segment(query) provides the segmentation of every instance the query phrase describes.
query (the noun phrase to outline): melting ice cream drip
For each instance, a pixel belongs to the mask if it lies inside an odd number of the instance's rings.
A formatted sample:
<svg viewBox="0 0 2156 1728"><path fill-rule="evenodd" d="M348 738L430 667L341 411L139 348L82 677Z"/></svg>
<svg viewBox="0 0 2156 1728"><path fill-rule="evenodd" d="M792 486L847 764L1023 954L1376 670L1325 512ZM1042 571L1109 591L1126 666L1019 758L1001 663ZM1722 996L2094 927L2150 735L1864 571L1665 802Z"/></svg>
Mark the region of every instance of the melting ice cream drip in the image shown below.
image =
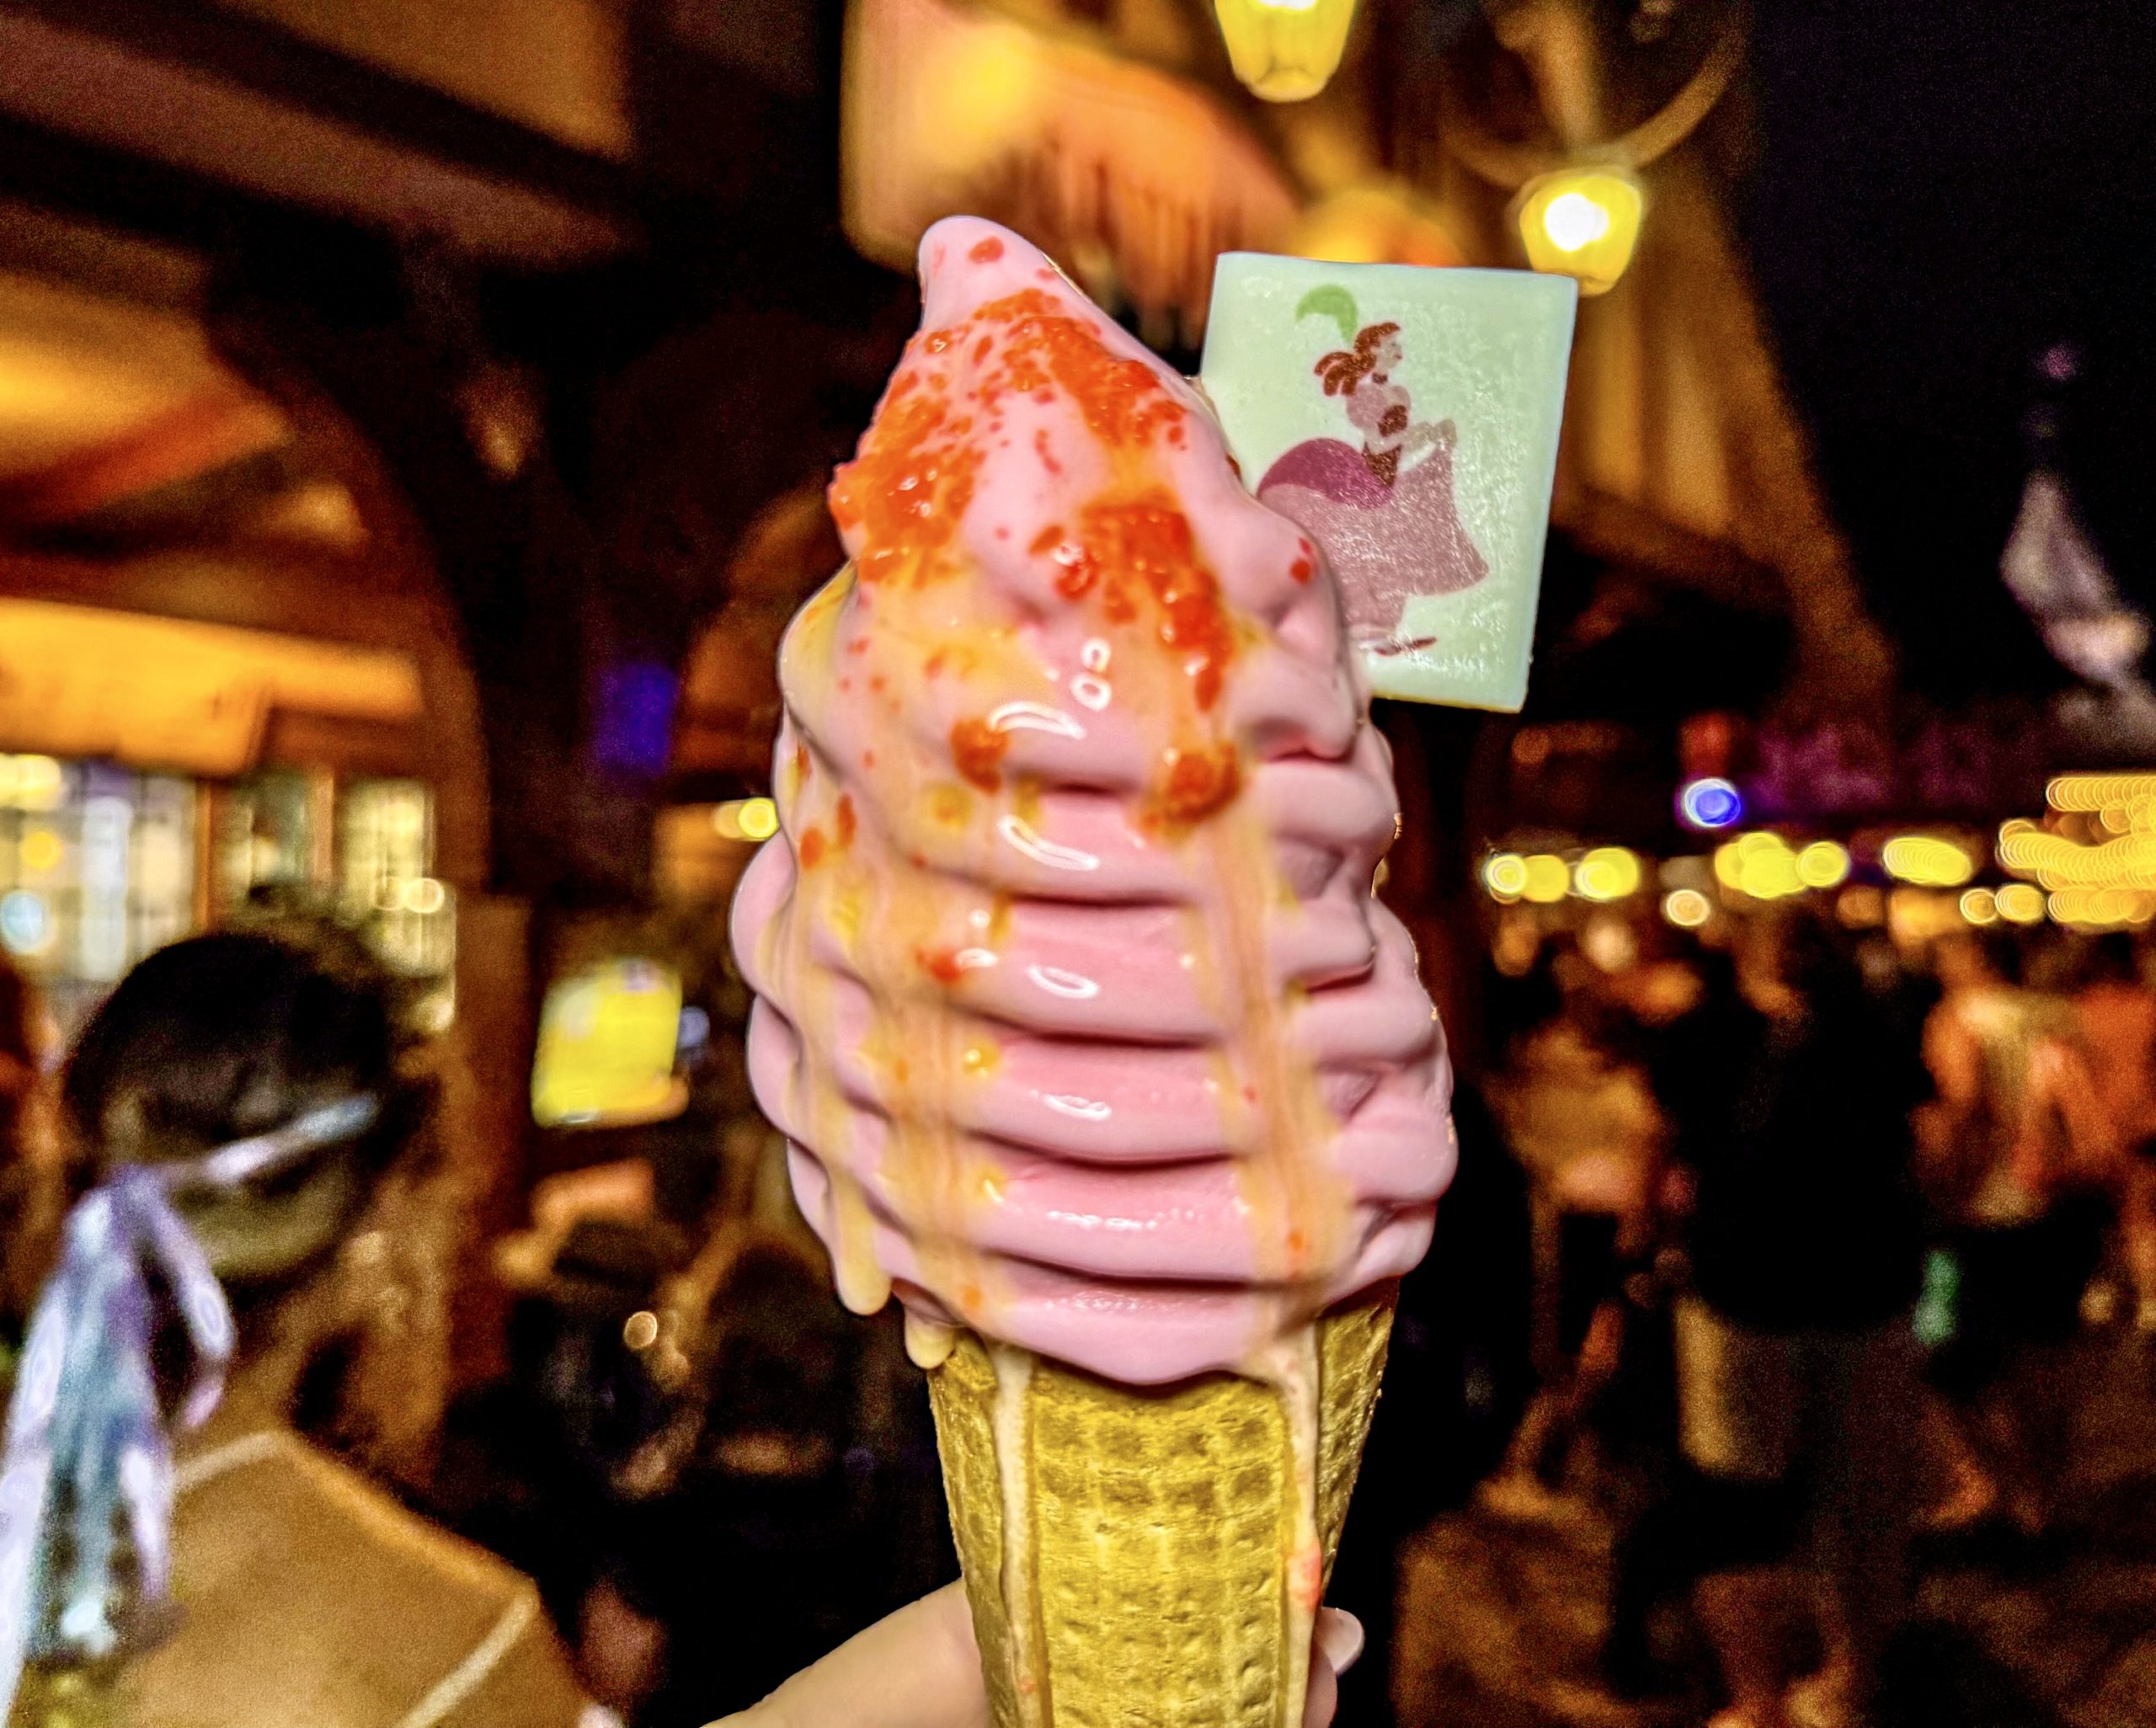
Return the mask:
<svg viewBox="0 0 2156 1728"><path fill-rule="evenodd" d="M735 907L736 941L759 996L750 1059L760 1101L792 1140L803 1208L832 1245L848 1302L873 1307L896 1281L919 1348L935 1357L954 1325L1135 1384L1226 1367L1257 1373L1322 1309L1414 1263L1449 1168L1443 1047L1404 932L1368 890L1395 823L1388 754L1369 722L1329 572L1305 534L1248 497L1200 400L1014 235L961 219L938 225L923 242L924 323L831 501L853 563L796 621L782 667L788 712L777 759L784 831L753 862Z"/></svg>

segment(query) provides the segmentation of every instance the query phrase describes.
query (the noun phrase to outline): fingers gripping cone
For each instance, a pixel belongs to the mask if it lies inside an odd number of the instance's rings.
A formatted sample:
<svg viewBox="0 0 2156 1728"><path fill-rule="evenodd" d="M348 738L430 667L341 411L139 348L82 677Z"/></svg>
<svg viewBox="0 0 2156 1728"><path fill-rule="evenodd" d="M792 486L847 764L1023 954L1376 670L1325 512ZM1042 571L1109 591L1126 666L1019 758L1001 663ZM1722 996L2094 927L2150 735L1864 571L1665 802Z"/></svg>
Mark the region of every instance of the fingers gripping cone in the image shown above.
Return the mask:
<svg viewBox="0 0 2156 1728"><path fill-rule="evenodd" d="M930 1378L945 1476L996 1728L1298 1728L1303 1716L1312 1620L1341 1529L1378 1393L1393 1311L1390 1290L1326 1316L1300 1342L1286 1345L1278 1384L1220 1373L1154 1393L1125 1387L968 1335Z"/></svg>

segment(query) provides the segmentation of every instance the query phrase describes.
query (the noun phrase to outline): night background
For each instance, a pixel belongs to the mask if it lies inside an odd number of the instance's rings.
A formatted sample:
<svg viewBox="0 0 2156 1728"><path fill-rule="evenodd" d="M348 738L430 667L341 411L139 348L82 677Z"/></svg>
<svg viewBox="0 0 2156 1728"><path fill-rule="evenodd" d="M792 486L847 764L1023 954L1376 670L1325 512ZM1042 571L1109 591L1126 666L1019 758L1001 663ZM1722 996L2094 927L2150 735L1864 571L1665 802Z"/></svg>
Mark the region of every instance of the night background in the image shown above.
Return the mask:
<svg viewBox="0 0 2156 1728"><path fill-rule="evenodd" d="M1344 1728L2126 1728L2156 1716L2156 30L2143 4L1742 0L0 0L0 1373L22 1383L4 1468L17 1485L104 1434L174 1433L176 1611L123 1546L61 1614L49 1530L0 1509L0 1601L20 1572L26 1662L13 1725L343 1722L703 1728L959 1572L929 1394L978 1366L938 1267L869 1315L876 1257L841 1251L849 1203L903 1237L949 1198L830 1183L838 1086L806 1129L773 1099L819 1083L835 1032L750 1052L787 1010L776 931L810 920L818 856L851 847L852 941L910 944L949 883L879 835L866 775L824 827L785 629L847 559L829 500L922 319L915 250L942 217L1002 223L1168 368L1199 371L1220 254L1426 268L1578 292L1576 321L1503 433L1443 357L1342 310L1340 352L1279 361L1278 388L1332 431L1238 475L1328 551L1392 765L1399 838L1341 897L1365 971L1279 979L1284 1005L1369 984L1396 915L1444 1029L1460 1161L1420 1265L1377 1282L1392 1358L1327 1597L1365 1628L1337 1712ZM987 1728L950 1596L853 1654L873 1683L798 1704L867 1728ZM120 1189L201 1237L239 1320L231 1391L200 1433L174 1428L184 1267L149 1224L83 1246ZM928 741L949 808L1041 790L947 719L930 668L895 678L889 749ZM985 949L908 948L949 995L923 1026L1058 1048L1101 1039L967 994L1011 922L1003 891ZM139 1171L288 1130L343 1090L379 1101L366 1130L225 1185ZM1134 846L1170 858L1276 764L1233 738L1187 831L1147 808ZM1059 1171L1059 1144L974 1125L952 1133L1000 1206L1003 1163ZM1169 921L1091 936L1142 1018ZM1199 1646L1212 1528L1146 1585ZM1108 1634L1103 1672L1145 1671L1126 1728L1227 1728L1163 1713L1162 1658ZM1385 1047L1327 1093L1333 1129L1435 1053ZM54 1420L19 1368L56 1301L77 1319ZM1534 651L1524 701L1433 645L1476 633ZM125 1287L143 1303L142 1373L91 1352ZM1358 1202L1358 1240L1428 1221L1422 1191ZM1068 1277L1114 1309L1123 1283L1010 1250L1017 1278ZM1539 607L1495 534L1518 516L1542 553ZM1183 1032L1102 1044L1129 1084ZM1496 349L1528 355L1528 298L1499 291ZM95 1524L119 1486L36 1500ZM865 1000L914 1000L848 947Z"/></svg>

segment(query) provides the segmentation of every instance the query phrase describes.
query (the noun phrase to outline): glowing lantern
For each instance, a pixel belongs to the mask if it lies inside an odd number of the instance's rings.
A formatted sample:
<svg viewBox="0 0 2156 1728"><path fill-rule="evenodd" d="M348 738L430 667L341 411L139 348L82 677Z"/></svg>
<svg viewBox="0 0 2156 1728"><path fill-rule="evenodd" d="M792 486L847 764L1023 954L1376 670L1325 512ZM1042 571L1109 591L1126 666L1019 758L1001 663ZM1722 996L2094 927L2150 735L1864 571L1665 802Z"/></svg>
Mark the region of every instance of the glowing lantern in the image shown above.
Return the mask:
<svg viewBox="0 0 2156 1728"><path fill-rule="evenodd" d="M1354 10L1354 0L1215 0L1215 10L1235 76L1253 93L1267 100L1284 102L1304 100L1322 91L1340 64Z"/></svg>
<svg viewBox="0 0 2156 1728"><path fill-rule="evenodd" d="M1529 260L1534 270L1576 277L1582 296L1599 295L1614 285L1629 265L1636 247L1644 211L1644 195L1636 180L1620 168L1568 168L1537 178L1525 187L1517 207L1517 218Z"/></svg>

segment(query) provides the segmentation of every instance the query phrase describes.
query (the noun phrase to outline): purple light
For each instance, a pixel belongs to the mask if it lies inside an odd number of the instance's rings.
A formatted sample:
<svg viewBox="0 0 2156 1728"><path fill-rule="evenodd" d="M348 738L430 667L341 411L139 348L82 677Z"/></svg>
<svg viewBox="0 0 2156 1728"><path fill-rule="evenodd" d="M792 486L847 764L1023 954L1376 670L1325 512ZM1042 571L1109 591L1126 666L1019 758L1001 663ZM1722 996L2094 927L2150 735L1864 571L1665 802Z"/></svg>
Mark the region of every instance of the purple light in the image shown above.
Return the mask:
<svg viewBox="0 0 2156 1728"><path fill-rule="evenodd" d="M1709 830L1723 829L1740 822L1744 813L1744 802L1736 786L1724 778L1705 778L1687 783L1680 791L1677 801L1679 819L1692 828Z"/></svg>

